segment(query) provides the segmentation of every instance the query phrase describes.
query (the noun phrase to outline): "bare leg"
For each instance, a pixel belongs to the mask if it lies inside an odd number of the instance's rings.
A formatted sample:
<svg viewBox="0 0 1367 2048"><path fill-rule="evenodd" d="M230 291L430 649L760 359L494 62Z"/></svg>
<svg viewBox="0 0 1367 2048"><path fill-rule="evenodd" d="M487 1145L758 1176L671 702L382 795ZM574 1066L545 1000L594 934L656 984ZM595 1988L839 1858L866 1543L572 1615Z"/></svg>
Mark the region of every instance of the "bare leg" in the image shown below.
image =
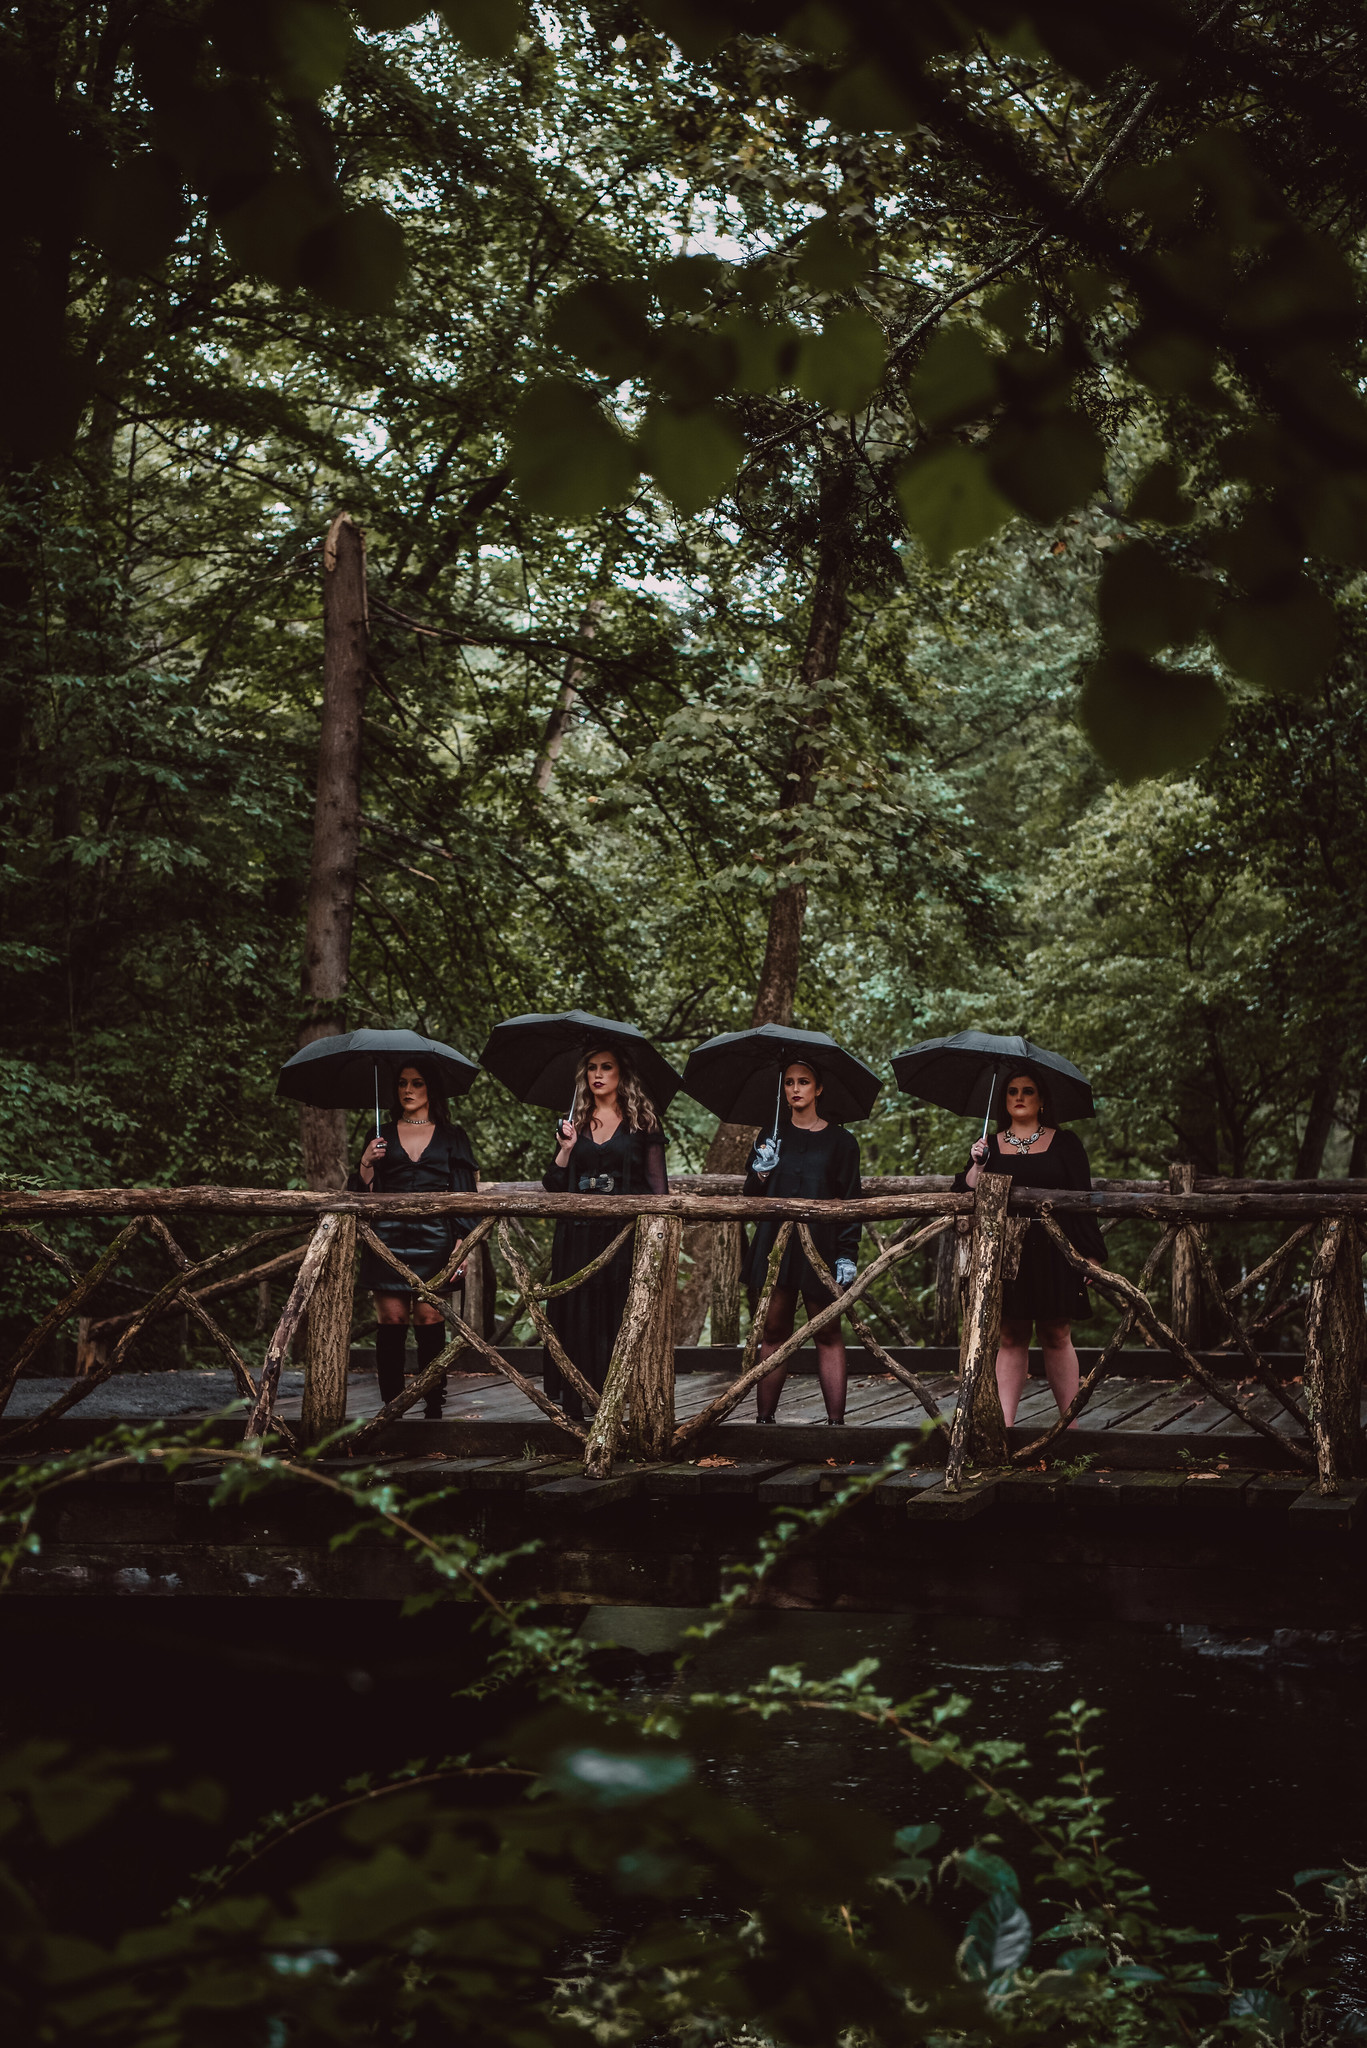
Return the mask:
<svg viewBox="0 0 1367 2048"><path fill-rule="evenodd" d="M760 1354L761 1360L768 1357L793 1333L796 1309L796 1289L775 1288L771 1296L762 1335ZM789 1366L784 1365L757 1383L757 1421L773 1420Z"/></svg>
<svg viewBox="0 0 1367 2048"><path fill-rule="evenodd" d="M411 1297L407 1294L376 1292L373 1297L378 1323L382 1325L407 1325L410 1319Z"/></svg>
<svg viewBox="0 0 1367 2048"><path fill-rule="evenodd" d="M1079 1361L1071 1336L1070 1322L1040 1322L1037 1326L1042 1349L1046 1376L1060 1412L1065 1411L1077 1393L1080 1375Z"/></svg>
<svg viewBox="0 0 1367 2048"><path fill-rule="evenodd" d="M1007 1428L1012 1425L1028 1378L1030 1322L1003 1318L996 1361L996 1378L1003 1415Z"/></svg>
<svg viewBox="0 0 1367 2048"><path fill-rule="evenodd" d="M841 1324L838 1319L813 1338L817 1355L817 1366L828 1422L835 1424L843 1423L846 1403L848 1372L846 1350ZM829 1303L804 1293L804 1300L809 1320Z"/></svg>

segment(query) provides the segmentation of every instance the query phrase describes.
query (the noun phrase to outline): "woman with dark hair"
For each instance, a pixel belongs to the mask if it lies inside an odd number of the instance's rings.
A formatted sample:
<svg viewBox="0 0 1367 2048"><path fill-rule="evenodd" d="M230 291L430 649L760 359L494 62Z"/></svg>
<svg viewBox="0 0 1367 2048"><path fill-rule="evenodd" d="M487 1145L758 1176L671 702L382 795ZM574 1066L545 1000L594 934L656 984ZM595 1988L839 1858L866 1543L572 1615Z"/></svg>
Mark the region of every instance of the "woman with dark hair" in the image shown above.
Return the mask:
<svg viewBox="0 0 1367 2048"><path fill-rule="evenodd" d="M1031 1222L1021 1240L1016 1271L1003 1277L1001 1334L996 1362L997 1381L1005 1422L1012 1424L1028 1377L1031 1327L1037 1329L1047 1379L1062 1414L1077 1393L1080 1369L1072 1338L1072 1323L1090 1318L1092 1309L1085 1284L1038 1223ZM974 1188L980 1171L1006 1174L1023 1187L1090 1190L1092 1183L1086 1150L1073 1132L1052 1126L1046 1082L1024 1069L1007 1080L996 1134L973 1144L969 1169L955 1180L955 1188ZM1105 1262L1105 1246L1096 1219L1086 1214L1059 1216L1059 1224L1072 1244L1085 1256Z"/></svg>
<svg viewBox="0 0 1367 2048"><path fill-rule="evenodd" d="M347 1187L390 1194L416 1192L473 1192L478 1184L475 1163L465 1129L450 1120L446 1099L435 1073L416 1060L399 1071L389 1120L366 1146ZM414 1293L373 1250L366 1248L361 1261L360 1286L373 1292L377 1316L375 1350L381 1402L387 1403L403 1391L408 1324L413 1320L418 1374L424 1372L446 1345L446 1329L439 1311ZM422 1216L379 1220L374 1227L377 1236L422 1280L430 1280L444 1269L458 1240L473 1227L468 1217ZM433 1420L442 1416L445 1380L426 1395L424 1414Z"/></svg>
<svg viewBox="0 0 1367 2048"><path fill-rule="evenodd" d="M821 1073L809 1061L790 1062L783 1074L784 1110L779 1132L779 1158L773 1168L752 1161L742 1193L850 1200L862 1195L859 1143L845 1127L820 1117ZM760 1356L766 1358L793 1333L799 1293L810 1318L828 1305L832 1295L811 1266L795 1230L787 1245L765 1319ZM829 1424L844 1422L848 1359L838 1317L815 1336L817 1367ZM812 1243L842 1288L855 1278L860 1226L857 1220L812 1225ZM762 1290L780 1224L767 1219L756 1226L745 1254L741 1275L753 1302ZM757 1422L773 1424L788 1366L783 1366L757 1383Z"/></svg>
<svg viewBox="0 0 1367 2048"><path fill-rule="evenodd" d="M623 1049L602 1047L586 1049L577 1066L572 1114L558 1125L559 1148L541 1183L547 1191L603 1195L667 1192L664 1135L657 1112ZM590 1385L601 1392L624 1311L633 1263L630 1238L607 1265L589 1281L549 1301L549 1320L567 1355ZM596 1220L564 1217L556 1220L550 1277L554 1283L581 1270L606 1249L622 1226L619 1218ZM573 1420L583 1420L582 1398L564 1382L547 1352L543 1366L545 1390Z"/></svg>

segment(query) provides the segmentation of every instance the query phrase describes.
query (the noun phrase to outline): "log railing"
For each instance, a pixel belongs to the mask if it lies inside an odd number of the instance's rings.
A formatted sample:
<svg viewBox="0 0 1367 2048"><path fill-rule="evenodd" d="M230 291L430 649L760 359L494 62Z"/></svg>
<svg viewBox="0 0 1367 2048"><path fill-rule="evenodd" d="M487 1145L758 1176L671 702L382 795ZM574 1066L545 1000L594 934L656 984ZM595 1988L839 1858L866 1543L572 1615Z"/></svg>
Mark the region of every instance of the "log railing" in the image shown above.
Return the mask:
<svg viewBox="0 0 1367 2048"><path fill-rule="evenodd" d="M451 1342L418 1380L340 1441L354 1453L371 1447L451 1366L476 1354L574 1442L591 1476L607 1476L618 1457L679 1458L818 1330L843 1315L875 1359L916 1396L943 1449L948 1487L960 1487L968 1461L983 1467L1033 1462L1082 1414L1134 1330L1241 1420L1313 1472L1325 1494L1367 1467L1358 1407L1367 1350L1361 1263L1367 1240L1367 1182L1201 1182L1179 1169L1165 1182L1097 1183L1091 1192L1014 1190L1006 1177L982 1174L972 1195L939 1178L870 1181L858 1203L743 1196L732 1176L683 1179L665 1196L550 1195L538 1186L499 1185L457 1195L380 1196L331 1191L161 1188L0 1193L0 1238L60 1271L69 1284L0 1368L0 1410L47 1340L94 1298L137 1238L151 1239L173 1269L137 1307L91 1324L106 1339L102 1355L40 1414L0 1427L0 1446L59 1419L125 1364L139 1337L162 1316L188 1314L226 1361L249 1408L248 1438L271 1434L295 1453L344 1429L356 1246L365 1244L443 1315ZM1004 1277L1031 1222L1047 1231L1063 1255L1119 1313L1120 1323L1066 1416L1031 1444L1011 1452L994 1383ZM782 1227L735 1380L699 1414L680 1424L674 1414L674 1316L682 1224L714 1224L723 1254L714 1300L714 1343L739 1338L738 1244L741 1224L774 1217ZM895 1271L936 1239L954 1254L934 1261L935 1334L944 1335L956 1292L962 1309L959 1396L951 1419L918 1374L887 1352L865 1317L872 1304L891 1328L901 1327L872 1291L886 1280L907 1304ZM809 1231L812 1224L856 1217L877 1249L850 1286L764 1362L757 1356L765 1309L791 1231L831 1287ZM572 1421L497 1347L466 1295L459 1313L444 1289L462 1265L476 1273L496 1241L518 1306L585 1407L588 1423ZM544 1304L629 1252L632 1264L626 1311L601 1395L585 1382L560 1347ZM621 1223L612 1244L583 1271L551 1285L534 1273L514 1234L525 1222L563 1216ZM297 1264L298 1271L257 1377L208 1303ZM410 1273L372 1229L378 1219L456 1213L479 1220L431 1284ZM1081 1257L1059 1223L1081 1213L1159 1228L1138 1282ZM1282 1408L1290 1427L1274 1425L1196 1355L1203 1298L1234 1354ZM1287 1224L1284 1241L1232 1286L1222 1284L1207 1243L1208 1227ZM296 1218L195 1260L173 1237L168 1217ZM1304 1404L1288 1391L1257 1348L1261 1335L1293 1306L1305 1317ZM119 1218L124 1226L84 1272L40 1235L42 1224ZM280 1371L296 1346L305 1356L305 1397L300 1424L288 1426L275 1408ZM1162 1318L1148 1290L1164 1263L1171 1265L1170 1314ZM260 1262L260 1250L298 1232L300 1222L313 1225L308 1242Z"/></svg>

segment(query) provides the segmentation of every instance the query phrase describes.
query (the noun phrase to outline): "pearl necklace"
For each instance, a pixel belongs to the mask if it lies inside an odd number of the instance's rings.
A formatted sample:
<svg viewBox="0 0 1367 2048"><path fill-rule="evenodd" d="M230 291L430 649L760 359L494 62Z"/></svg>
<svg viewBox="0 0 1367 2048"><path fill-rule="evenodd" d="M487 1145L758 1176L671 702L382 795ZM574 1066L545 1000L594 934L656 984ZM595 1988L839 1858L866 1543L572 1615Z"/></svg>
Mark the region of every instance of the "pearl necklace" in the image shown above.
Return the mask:
<svg viewBox="0 0 1367 2048"><path fill-rule="evenodd" d="M1027 1153L1038 1141L1044 1134L1042 1127L1037 1127L1036 1131L1028 1137L1020 1137L1010 1130L1001 1135L1020 1153Z"/></svg>

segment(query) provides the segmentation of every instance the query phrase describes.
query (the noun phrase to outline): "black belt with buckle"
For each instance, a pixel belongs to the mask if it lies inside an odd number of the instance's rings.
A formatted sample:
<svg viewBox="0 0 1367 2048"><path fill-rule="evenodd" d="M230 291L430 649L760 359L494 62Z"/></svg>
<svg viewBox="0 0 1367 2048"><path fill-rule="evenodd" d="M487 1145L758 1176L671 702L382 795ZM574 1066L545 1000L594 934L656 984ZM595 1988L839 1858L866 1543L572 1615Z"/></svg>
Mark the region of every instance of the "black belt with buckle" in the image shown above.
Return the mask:
<svg viewBox="0 0 1367 2048"><path fill-rule="evenodd" d="M616 1177L609 1175L599 1175L597 1176L580 1176L578 1183L578 1192L595 1192L609 1194L616 1190Z"/></svg>

